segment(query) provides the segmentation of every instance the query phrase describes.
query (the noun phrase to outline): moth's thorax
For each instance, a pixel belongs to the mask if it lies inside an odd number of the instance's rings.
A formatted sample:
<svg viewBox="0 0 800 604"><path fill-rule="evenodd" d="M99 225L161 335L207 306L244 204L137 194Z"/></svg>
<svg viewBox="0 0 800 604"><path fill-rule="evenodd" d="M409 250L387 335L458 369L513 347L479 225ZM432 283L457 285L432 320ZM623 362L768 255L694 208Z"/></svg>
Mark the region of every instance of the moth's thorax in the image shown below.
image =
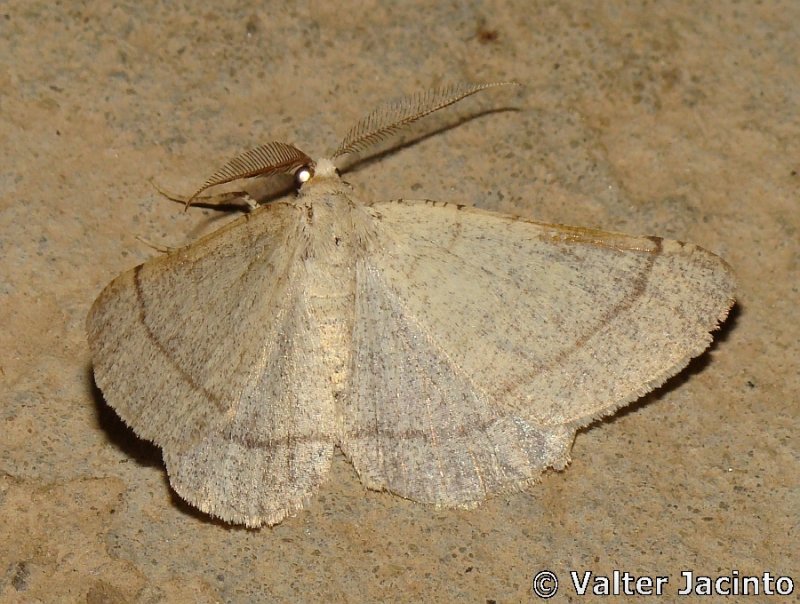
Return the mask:
<svg viewBox="0 0 800 604"><path fill-rule="evenodd" d="M374 241L377 236L375 230L377 225L372 210L359 199L350 185L342 180L336 171L315 174L299 191L297 205L302 209L304 237L307 241L306 257L313 258L320 263L343 263L351 265L365 252L367 242ZM332 165L330 160L323 160Z"/></svg>

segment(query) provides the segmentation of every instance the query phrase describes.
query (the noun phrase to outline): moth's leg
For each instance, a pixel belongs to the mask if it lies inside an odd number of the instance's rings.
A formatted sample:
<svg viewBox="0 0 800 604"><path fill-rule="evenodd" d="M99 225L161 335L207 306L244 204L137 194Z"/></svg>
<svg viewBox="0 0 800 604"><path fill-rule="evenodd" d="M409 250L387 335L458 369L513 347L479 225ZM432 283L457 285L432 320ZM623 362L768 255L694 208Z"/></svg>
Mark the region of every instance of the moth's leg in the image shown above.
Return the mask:
<svg viewBox="0 0 800 604"><path fill-rule="evenodd" d="M169 200L182 203L187 207L190 205L201 205L213 209L228 209L223 207L218 208L214 206L223 206L240 200L245 202L250 210L255 209L258 205L257 201L246 191L233 191L215 194L192 197L178 194L165 190L157 184L151 179L151 183L158 192Z"/></svg>
<svg viewBox="0 0 800 604"><path fill-rule="evenodd" d="M136 239L159 252L167 254L171 253L177 248L169 246L158 244L151 241L137 234Z"/></svg>
<svg viewBox="0 0 800 604"><path fill-rule="evenodd" d="M246 191L232 191L230 192L191 198L185 197L179 200L174 201L183 201L187 207L190 205L201 205L214 209L226 209L221 207L218 208L214 206L223 206L238 201L242 201L247 205L249 210L253 210L258 207L258 202Z"/></svg>

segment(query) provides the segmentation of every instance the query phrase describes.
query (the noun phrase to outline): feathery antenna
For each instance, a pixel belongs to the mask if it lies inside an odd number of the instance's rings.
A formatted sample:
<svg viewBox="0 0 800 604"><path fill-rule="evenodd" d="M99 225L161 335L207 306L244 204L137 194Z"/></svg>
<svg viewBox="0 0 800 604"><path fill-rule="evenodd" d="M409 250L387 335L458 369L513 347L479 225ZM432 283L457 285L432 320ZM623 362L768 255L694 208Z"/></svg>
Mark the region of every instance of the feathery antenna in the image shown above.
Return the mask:
<svg viewBox="0 0 800 604"><path fill-rule="evenodd" d="M230 182L243 178L248 178L256 176L265 176L281 172L288 173L304 165L309 165L313 163L309 156L292 145L279 142L271 142L245 152L232 159L210 177L204 183L186 202L187 206L191 204L192 200L205 190L213 186Z"/></svg>
<svg viewBox="0 0 800 604"><path fill-rule="evenodd" d="M454 84L420 92L383 104L358 122L347 134L331 159L368 148L404 127L424 117L485 89L502 86L519 86L518 82L493 82L476 84ZM280 142L271 142L245 152L233 158L206 180L185 202L187 209L195 198L208 188L240 179L283 173L290 173L300 167L313 164L312 158L292 145Z"/></svg>
<svg viewBox="0 0 800 604"><path fill-rule="evenodd" d="M478 84L455 84L413 94L384 104L359 121L347 134L332 156L334 158L346 154L366 149L402 128L436 111L446 107L487 88L510 85L520 85L515 82L494 82Z"/></svg>

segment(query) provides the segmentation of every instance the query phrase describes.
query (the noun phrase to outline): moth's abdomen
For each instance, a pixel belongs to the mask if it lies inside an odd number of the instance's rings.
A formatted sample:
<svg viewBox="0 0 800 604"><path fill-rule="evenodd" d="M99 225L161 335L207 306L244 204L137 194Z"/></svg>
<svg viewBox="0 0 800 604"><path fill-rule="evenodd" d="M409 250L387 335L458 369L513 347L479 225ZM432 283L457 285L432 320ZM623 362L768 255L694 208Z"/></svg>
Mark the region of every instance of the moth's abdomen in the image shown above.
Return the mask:
<svg viewBox="0 0 800 604"><path fill-rule="evenodd" d="M323 353L326 372L322 379L329 379L334 393L341 391L348 379L351 360L351 343L355 289L354 252L352 232L347 219L348 209L323 202L314 204L313 217L310 221L309 253L305 261L308 278L305 298L310 318L319 337L320 349Z"/></svg>
<svg viewBox="0 0 800 604"><path fill-rule="evenodd" d="M326 373L334 392L338 392L342 390L349 374L351 351L353 295L337 294L332 296L312 295L308 299L309 312L318 330L320 342L320 348L323 352L324 364L327 369Z"/></svg>

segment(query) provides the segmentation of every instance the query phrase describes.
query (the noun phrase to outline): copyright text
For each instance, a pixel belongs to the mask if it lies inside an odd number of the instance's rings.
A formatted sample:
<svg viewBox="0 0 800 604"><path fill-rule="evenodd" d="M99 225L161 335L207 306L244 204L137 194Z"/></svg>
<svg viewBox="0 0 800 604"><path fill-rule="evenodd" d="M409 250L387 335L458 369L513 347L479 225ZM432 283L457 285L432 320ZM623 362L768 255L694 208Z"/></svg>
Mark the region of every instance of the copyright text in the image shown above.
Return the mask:
<svg viewBox="0 0 800 604"><path fill-rule="evenodd" d="M766 571L755 575L745 575L734 569L728 574L710 576L683 569L674 579L668 575L636 575L627 571L614 570L610 575L596 574L589 570L577 571L569 571L569 581L565 581L567 587L576 595L611 596L629 595L638 596L659 596L667 594L676 594L680 596L787 596L793 595L795 587L793 577L786 575L778 575ZM559 579L555 572L544 570L539 572L533 577L532 586L533 594L542 599L552 598L559 590Z"/></svg>

